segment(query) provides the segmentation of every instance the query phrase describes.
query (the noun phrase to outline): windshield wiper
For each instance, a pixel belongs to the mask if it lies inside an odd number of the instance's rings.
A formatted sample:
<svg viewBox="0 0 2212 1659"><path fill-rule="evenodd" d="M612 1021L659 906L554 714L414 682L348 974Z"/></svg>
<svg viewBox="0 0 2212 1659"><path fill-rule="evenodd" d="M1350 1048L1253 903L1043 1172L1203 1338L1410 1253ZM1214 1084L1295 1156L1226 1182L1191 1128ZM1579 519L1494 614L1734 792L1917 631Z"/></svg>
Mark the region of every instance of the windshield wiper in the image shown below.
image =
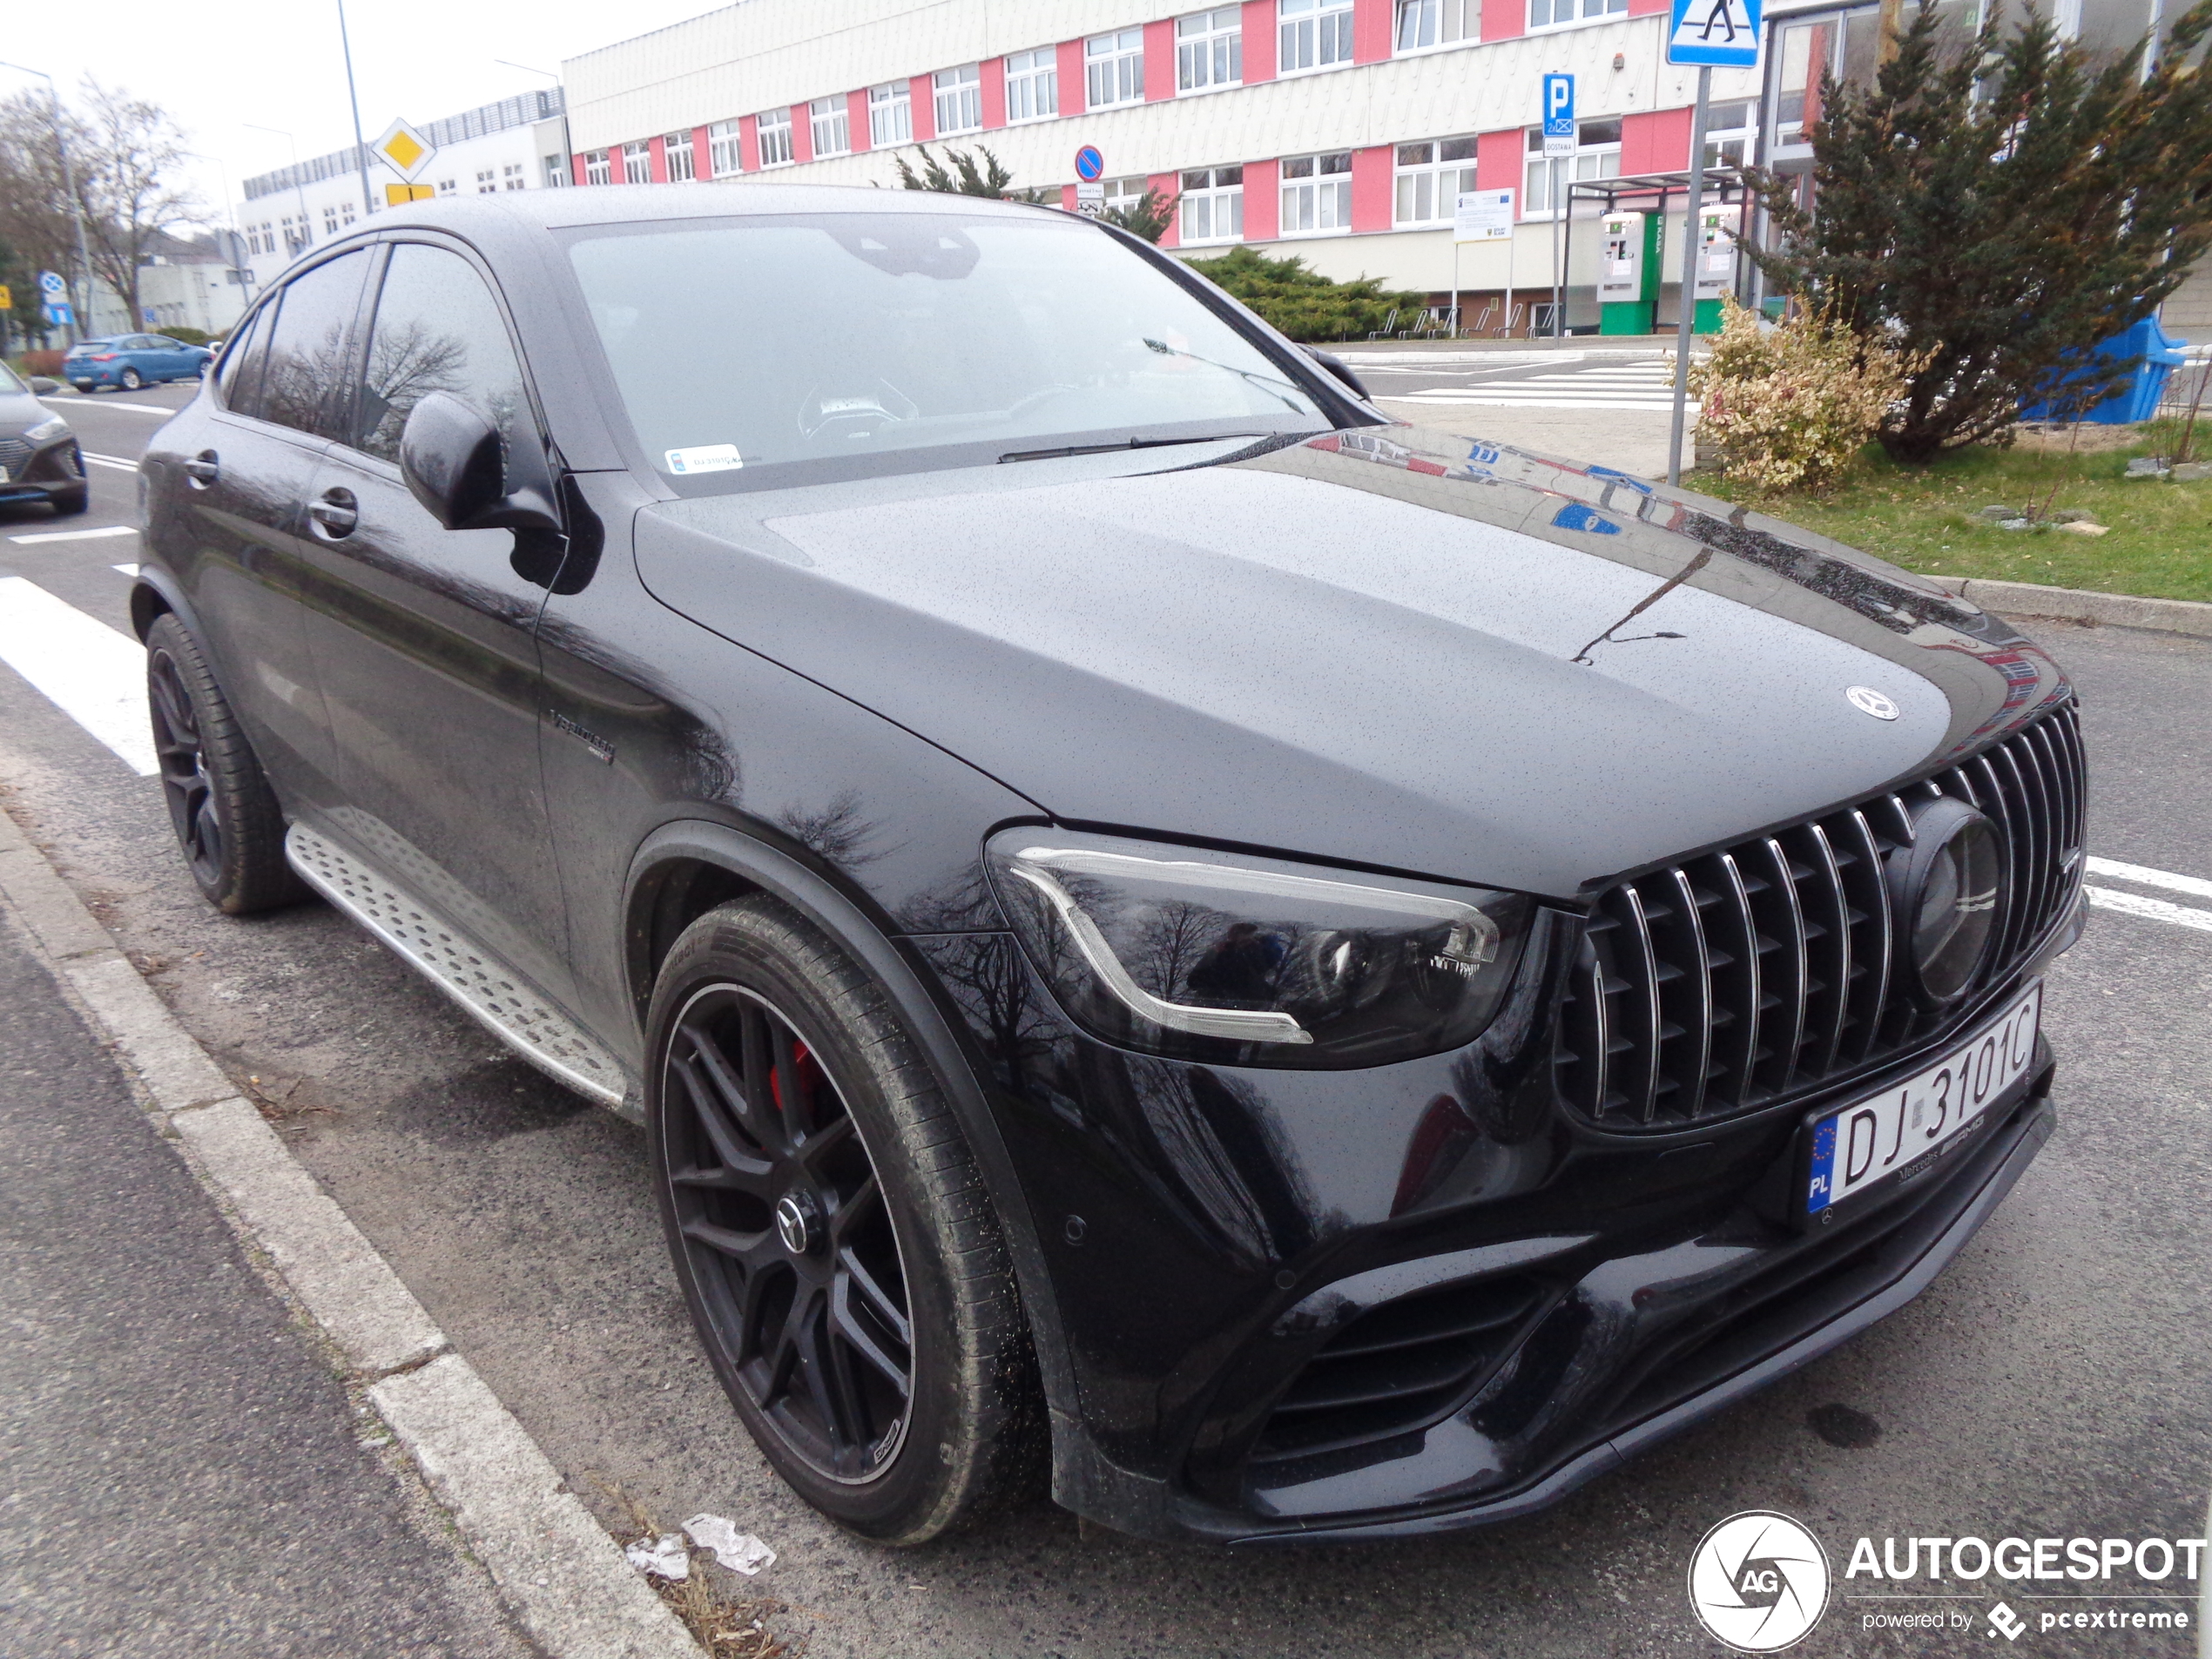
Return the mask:
<svg viewBox="0 0 2212 1659"><path fill-rule="evenodd" d="M1135 437L1108 443L1069 446L1001 454L998 458L1001 464L1149 448L1257 438L1271 435L1250 433L1229 433L1198 436L1145 438Z"/></svg>
<svg viewBox="0 0 2212 1659"><path fill-rule="evenodd" d="M1298 401L1272 388L1284 386L1293 391L1300 390L1292 382L1249 371L1177 347L1147 336L1142 343L1156 354L1181 357L1219 369L1243 379L1281 401L1295 414L1310 415L1312 411L1301 406Z"/></svg>

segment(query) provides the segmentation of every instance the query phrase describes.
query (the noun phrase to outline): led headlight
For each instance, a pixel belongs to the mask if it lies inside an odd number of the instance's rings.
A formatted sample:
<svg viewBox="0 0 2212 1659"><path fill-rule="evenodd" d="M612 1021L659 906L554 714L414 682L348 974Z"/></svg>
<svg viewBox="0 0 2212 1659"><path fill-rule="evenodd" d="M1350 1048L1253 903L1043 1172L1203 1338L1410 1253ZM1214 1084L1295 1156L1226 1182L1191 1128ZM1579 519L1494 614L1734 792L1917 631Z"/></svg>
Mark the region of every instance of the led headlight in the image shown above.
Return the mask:
<svg viewBox="0 0 2212 1659"><path fill-rule="evenodd" d="M1382 1064L1459 1047L1481 1033L1510 981L1530 909L1523 895L1315 871L1286 863L1050 829L1003 831L986 848L994 886L1031 960L1069 1015L1094 1034L1136 1049L1222 1063L1323 1069Z"/></svg>
<svg viewBox="0 0 2212 1659"><path fill-rule="evenodd" d="M66 420L57 415L29 428L22 434L25 439L32 442L41 442L67 434L70 428Z"/></svg>

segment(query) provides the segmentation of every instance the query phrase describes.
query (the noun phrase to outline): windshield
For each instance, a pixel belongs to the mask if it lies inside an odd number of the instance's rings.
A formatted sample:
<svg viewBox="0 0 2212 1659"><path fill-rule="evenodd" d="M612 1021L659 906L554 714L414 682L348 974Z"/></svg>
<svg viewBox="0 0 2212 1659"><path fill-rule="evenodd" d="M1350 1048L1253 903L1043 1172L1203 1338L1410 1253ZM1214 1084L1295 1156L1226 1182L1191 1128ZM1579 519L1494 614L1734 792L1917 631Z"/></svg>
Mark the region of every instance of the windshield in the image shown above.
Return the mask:
<svg viewBox="0 0 2212 1659"><path fill-rule="evenodd" d="M1027 457L1095 445L1318 430L1332 424L1302 386L1168 275L1108 235L1079 222L954 211L787 216L589 236L570 244L570 255L637 437L652 463L672 478L778 468L778 481Z"/></svg>
<svg viewBox="0 0 2212 1659"><path fill-rule="evenodd" d="M0 394L28 394L29 388L4 363L0 363Z"/></svg>

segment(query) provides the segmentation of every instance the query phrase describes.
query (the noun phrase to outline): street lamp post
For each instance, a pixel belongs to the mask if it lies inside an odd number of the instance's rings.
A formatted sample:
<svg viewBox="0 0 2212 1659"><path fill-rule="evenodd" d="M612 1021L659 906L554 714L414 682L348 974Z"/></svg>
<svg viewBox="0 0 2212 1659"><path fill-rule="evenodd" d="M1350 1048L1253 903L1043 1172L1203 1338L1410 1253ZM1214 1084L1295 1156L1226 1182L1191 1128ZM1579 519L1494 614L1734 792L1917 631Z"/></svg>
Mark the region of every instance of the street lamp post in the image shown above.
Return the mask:
<svg viewBox="0 0 2212 1659"><path fill-rule="evenodd" d="M300 229L300 246L287 247L287 258L294 258L313 242L313 230L306 201L297 152L296 137L287 130L268 128L259 124L243 123L244 127L287 138L292 160L291 170L293 179L296 202L299 207Z"/></svg>
<svg viewBox="0 0 2212 1659"><path fill-rule="evenodd" d="M350 41L342 0L336 0L336 8L347 83L356 148L356 158L361 188L364 216L373 216L376 210L372 199L368 177L368 163L361 126L350 49Z"/></svg>
<svg viewBox="0 0 2212 1659"><path fill-rule="evenodd" d="M79 282L86 291L83 298L88 301L91 275L82 203L78 195L56 86L51 76L24 65L0 61L0 67L10 68L43 78L48 85L51 124L76 230ZM78 283L71 284L71 344L84 337L85 309L79 298Z"/></svg>

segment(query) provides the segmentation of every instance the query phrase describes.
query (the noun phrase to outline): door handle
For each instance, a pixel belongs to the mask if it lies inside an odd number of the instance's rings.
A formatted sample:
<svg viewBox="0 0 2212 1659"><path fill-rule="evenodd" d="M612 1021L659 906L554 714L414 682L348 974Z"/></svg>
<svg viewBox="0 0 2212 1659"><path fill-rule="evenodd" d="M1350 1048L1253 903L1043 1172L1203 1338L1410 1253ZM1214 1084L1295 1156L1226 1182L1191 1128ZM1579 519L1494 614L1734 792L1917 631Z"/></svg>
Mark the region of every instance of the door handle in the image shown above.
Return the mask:
<svg viewBox="0 0 2212 1659"><path fill-rule="evenodd" d="M206 489L218 482L220 475L218 455L213 450L206 450L185 462L182 469L191 484L196 488Z"/></svg>
<svg viewBox="0 0 2212 1659"><path fill-rule="evenodd" d="M358 522L355 498L351 492L341 489L332 489L307 506L308 516L331 538L342 537L354 530Z"/></svg>

